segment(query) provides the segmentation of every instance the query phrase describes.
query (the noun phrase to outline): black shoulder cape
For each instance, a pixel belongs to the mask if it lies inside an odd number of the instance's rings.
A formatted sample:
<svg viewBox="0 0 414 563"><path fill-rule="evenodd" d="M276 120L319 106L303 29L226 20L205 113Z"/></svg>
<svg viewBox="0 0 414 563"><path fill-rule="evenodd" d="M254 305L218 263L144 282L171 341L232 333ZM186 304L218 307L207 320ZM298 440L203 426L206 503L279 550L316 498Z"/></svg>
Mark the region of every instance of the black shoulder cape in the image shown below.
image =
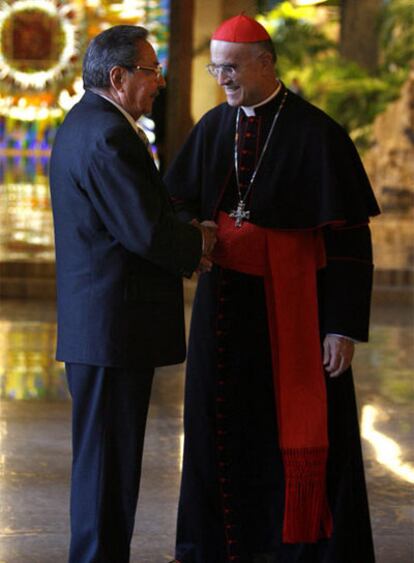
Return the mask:
<svg viewBox="0 0 414 563"><path fill-rule="evenodd" d="M338 223L352 226L364 223L380 212L368 179L356 149L344 129L323 112L298 96L288 91L286 102L281 112L253 187L249 206L251 222L264 227L287 229L303 229ZM170 194L176 202L183 202L187 215L203 219L214 219L225 189L234 178L233 148L237 109L224 103L208 112L193 129L188 139L167 173L166 181ZM270 122L279 105L285 90L284 86L277 96L263 108L263 120Z"/></svg>

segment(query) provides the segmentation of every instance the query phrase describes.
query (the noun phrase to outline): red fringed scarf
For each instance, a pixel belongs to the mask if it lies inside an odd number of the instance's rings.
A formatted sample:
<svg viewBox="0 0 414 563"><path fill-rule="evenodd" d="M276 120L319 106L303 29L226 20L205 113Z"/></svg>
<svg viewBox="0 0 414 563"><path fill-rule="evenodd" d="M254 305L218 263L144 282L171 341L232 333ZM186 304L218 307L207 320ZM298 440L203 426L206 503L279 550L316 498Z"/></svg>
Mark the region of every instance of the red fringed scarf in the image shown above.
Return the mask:
<svg viewBox="0 0 414 563"><path fill-rule="evenodd" d="M213 261L223 267L245 273L264 277L269 328L271 344L274 386L278 420L279 440L285 472L285 504L283 534L283 543L313 543L332 534L332 520L327 500L326 483L326 468L328 448L327 405L319 330L316 277L317 269L325 265L324 245L320 231L284 231L264 228L245 222L241 228L236 227L234 220L221 211L218 217L218 243L213 254Z"/></svg>

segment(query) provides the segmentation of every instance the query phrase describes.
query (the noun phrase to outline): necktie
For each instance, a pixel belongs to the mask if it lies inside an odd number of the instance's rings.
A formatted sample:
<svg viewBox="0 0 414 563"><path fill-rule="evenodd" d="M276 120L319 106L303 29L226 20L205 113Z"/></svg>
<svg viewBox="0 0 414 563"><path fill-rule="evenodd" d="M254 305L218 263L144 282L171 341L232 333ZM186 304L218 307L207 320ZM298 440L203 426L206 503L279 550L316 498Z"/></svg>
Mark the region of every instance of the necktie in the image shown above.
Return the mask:
<svg viewBox="0 0 414 563"><path fill-rule="evenodd" d="M137 126L137 131L138 135L145 145L146 148L151 157L152 159L153 157L153 155L150 143L144 131L141 127Z"/></svg>

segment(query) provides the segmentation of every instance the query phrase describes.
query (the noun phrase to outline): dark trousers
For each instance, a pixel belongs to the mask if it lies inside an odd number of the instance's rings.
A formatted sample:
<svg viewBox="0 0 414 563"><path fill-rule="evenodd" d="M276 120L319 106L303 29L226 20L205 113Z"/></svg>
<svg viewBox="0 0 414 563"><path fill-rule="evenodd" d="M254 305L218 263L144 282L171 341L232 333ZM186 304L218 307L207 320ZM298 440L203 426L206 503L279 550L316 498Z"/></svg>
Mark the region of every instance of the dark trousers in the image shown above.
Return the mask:
<svg viewBox="0 0 414 563"><path fill-rule="evenodd" d="M136 507L138 498L145 428L154 370L150 368L143 369L113 368L76 364L66 364L66 371L73 404L72 423L73 458L71 496L71 539L69 563L128 563L130 554L130 543L133 531Z"/></svg>

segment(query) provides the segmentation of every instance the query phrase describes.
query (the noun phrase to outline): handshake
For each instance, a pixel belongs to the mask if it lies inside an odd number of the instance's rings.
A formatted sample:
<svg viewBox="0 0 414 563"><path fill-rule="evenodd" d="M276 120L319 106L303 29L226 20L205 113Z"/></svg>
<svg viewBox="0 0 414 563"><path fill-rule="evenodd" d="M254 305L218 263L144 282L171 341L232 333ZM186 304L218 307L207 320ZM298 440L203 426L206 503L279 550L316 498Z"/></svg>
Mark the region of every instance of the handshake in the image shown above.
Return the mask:
<svg viewBox="0 0 414 563"><path fill-rule="evenodd" d="M210 257L211 254L217 241L217 224L212 221L203 221L201 224L197 219L193 219L191 222L192 225L199 229L202 235L202 255L199 266L196 272L202 273L211 270L212 264Z"/></svg>

